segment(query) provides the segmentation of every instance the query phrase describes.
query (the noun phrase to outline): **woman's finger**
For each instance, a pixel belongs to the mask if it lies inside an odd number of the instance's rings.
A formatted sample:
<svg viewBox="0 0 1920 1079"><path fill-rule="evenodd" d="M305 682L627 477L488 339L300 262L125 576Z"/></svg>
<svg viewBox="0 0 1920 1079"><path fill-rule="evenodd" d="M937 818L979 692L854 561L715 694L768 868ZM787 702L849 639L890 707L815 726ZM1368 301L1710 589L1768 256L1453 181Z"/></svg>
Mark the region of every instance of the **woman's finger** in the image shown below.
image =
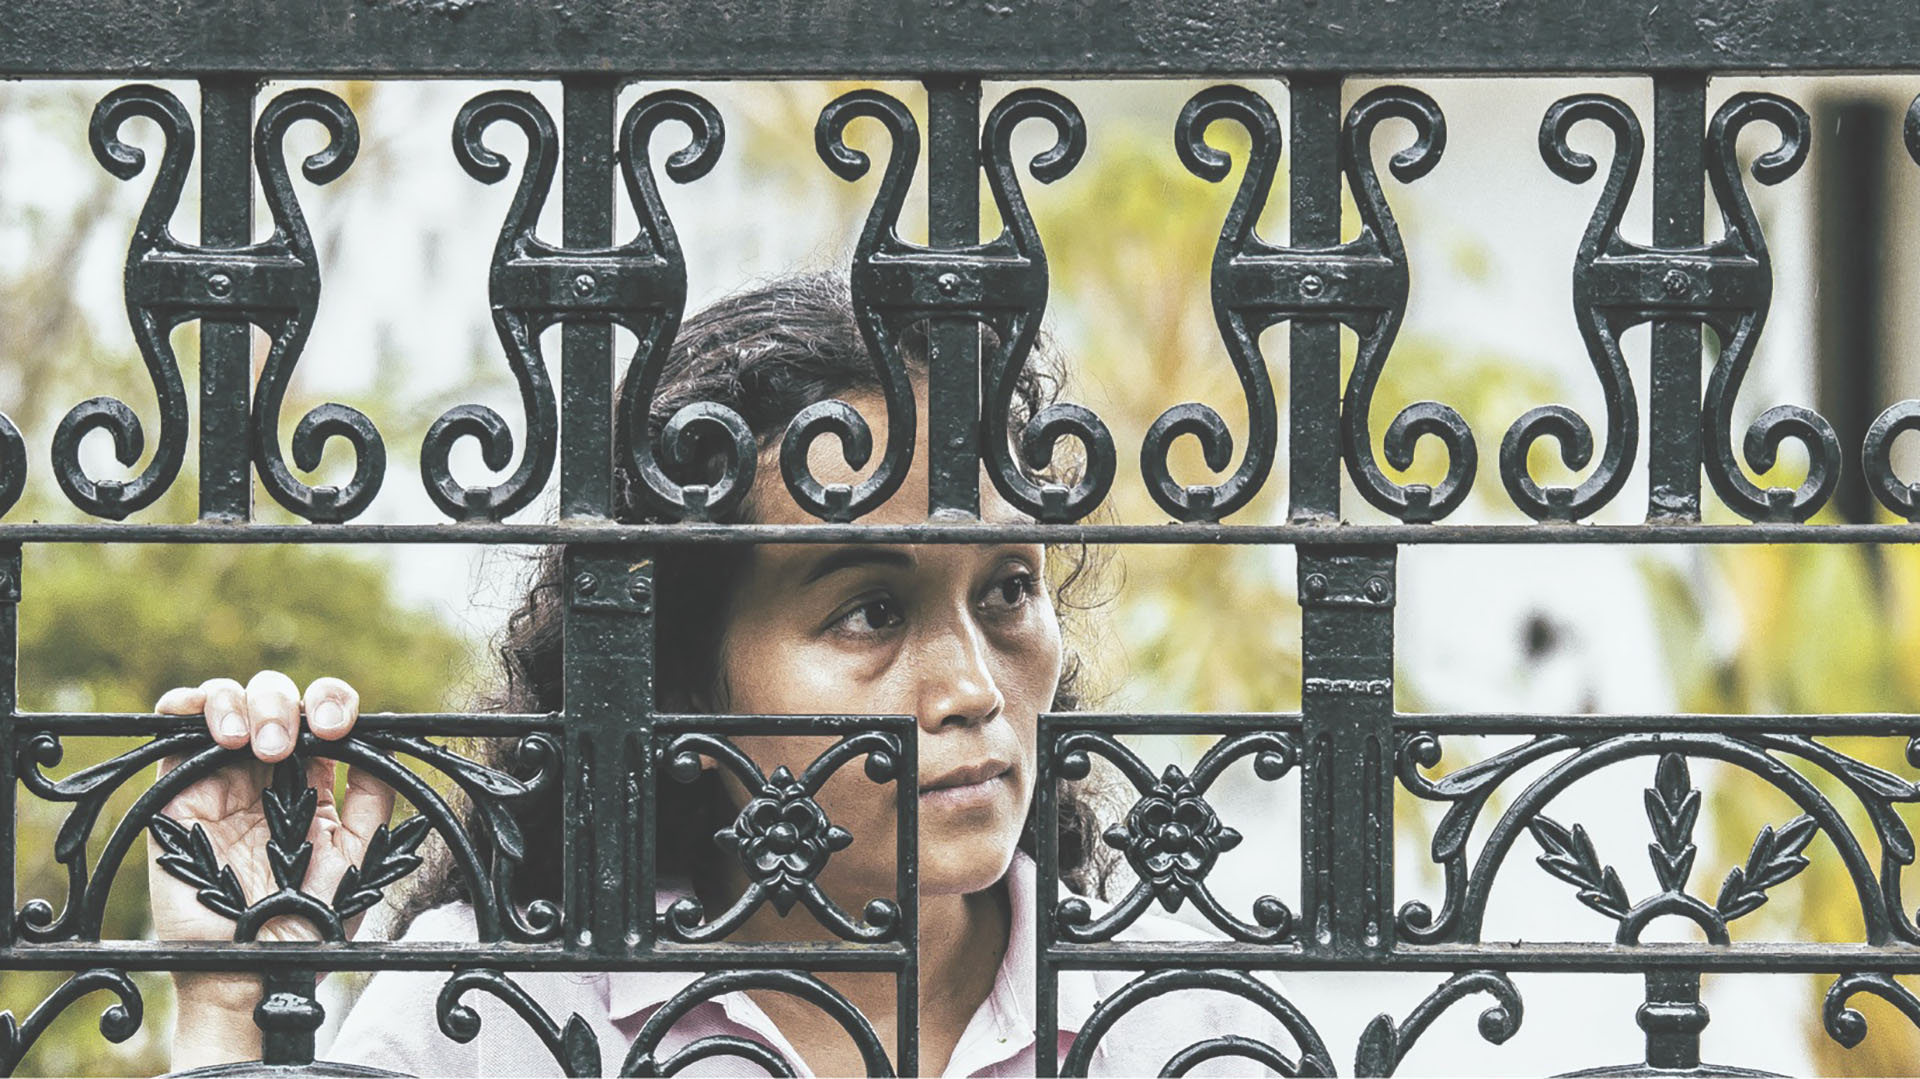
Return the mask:
<svg viewBox="0 0 1920 1079"><path fill-rule="evenodd" d="M342 826L358 841L361 851L379 827L388 823L397 797L393 788L363 768L349 766L347 773L346 791L338 808Z"/></svg>
<svg viewBox="0 0 1920 1079"><path fill-rule="evenodd" d="M199 688L203 696L202 704L209 732L217 744L229 749L243 749L247 747L251 733L244 687L230 677L207 680Z"/></svg>
<svg viewBox="0 0 1920 1079"><path fill-rule="evenodd" d="M268 670L257 673L249 682L244 693L247 717L251 725L251 743L255 756L263 762L275 763L288 757L294 749L298 731L298 690L291 678L281 672Z"/></svg>
<svg viewBox="0 0 1920 1079"><path fill-rule="evenodd" d="M338 678L322 677L313 681L306 690L304 704L308 727L319 738L330 740L342 739L350 733L358 717L359 699L357 691L348 683Z"/></svg>
<svg viewBox="0 0 1920 1079"><path fill-rule="evenodd" d="M162 715L191 715L204 712L206 695L200 687L175 687L162 695L154 707L154 713ZM179 765L181 758L177 756L168 756L159 761L156 775L164 775Z"/></svg>

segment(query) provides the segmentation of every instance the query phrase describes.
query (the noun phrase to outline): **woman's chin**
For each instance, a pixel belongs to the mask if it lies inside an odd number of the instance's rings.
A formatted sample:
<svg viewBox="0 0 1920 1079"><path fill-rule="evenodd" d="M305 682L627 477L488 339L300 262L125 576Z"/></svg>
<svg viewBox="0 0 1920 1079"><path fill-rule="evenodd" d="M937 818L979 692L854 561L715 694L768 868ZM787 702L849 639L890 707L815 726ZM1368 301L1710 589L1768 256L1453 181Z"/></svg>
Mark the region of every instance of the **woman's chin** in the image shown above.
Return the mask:
<svg viewBox="0 0 1920 1079"><path fill-rule="evenodd" d="M1005 837L981 837L967 840L947 839L935 844L922 843L919 867L920 893L924 896L970 894L992 887L1004 877L1015 853L1018 836L1017 831Z"/></svg>

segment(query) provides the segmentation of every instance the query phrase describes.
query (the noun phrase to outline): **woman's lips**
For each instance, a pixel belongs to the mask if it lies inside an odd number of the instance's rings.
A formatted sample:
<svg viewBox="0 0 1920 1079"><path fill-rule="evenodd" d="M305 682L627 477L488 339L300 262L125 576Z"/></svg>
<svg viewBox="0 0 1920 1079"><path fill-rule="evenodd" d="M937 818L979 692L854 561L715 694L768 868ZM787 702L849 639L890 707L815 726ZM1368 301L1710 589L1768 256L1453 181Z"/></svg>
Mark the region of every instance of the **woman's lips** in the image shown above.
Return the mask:
<svg viewBox="0 0 1920 1079"><path fill-rule="evenodd" d="M1003 762L985 762L979 765L954 770L922 786L918 797L923 811L931 809L955 810L980 808L991 804L1011 787L1011 764Z"/></svg>

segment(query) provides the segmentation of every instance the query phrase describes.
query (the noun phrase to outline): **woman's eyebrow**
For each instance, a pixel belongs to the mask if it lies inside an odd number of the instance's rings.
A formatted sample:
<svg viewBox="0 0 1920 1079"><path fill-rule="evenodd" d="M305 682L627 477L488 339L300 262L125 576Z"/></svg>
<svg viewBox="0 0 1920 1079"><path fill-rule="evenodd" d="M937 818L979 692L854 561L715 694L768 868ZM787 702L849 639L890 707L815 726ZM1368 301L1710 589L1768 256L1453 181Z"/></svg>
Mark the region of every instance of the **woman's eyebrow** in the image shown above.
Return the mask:
<svg viewBox="0 0 1920 1079"><path fill-rule="evenodd" d="M800 582L802 586L809 585L830 574L845 569L877 564L910 570L914 564L913 556L901 549L876 546L854 546L834 550L820 557L809 569Z"/></svg>

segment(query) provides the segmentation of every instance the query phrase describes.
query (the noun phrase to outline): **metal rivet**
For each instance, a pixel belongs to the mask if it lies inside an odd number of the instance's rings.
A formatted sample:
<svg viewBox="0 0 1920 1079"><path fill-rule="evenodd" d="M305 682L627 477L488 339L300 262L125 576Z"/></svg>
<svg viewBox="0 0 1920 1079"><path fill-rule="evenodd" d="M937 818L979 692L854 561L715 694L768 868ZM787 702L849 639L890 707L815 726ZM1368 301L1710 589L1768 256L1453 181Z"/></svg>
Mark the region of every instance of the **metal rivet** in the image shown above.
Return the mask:
<svg viewBox="0 0 1920 1079"><path fill-rule="evenodd" d="M958 293L961 283L960 277L956 273L949 272L941 275L937 280L937 287L942 294L951 297Z"/></svg>
<svg viewBox="0 0 1920 1079"><path fill-rule="evenodd" d="M1367 598L1375 602L1380 602L1386 599L1388 592L1388 584L1383 578L1377 576L1368 578L1364 586L1364 593Z"/></svg>
<svg viewBox="0 0 1920 1079"><path fill-rule="evenodd" d="M1662 284L1667 295L1677 297L1683 295L1691 289L1691 280L1688 274L1678 269L1670 269L1664 276Z"/></svg>
<svg viewBox="0 0 1920 1079"><path fill-rule="evenodd" d="M225 298L231 294L233 283L232 278L226 273L216 272L209 275L205 282L208 293L216 298Z"/></svg>
<svg viewBox="0 0 1920 1079"><path fill-rule="evenodd" d="M1323 574L1314 573L1308 575L1303 582L1303 591L1307 597L1317 599L1326 595L1329 587L1329 582Z"/></svg>
<svg viewBox="0 0 1920 1079"><path fill-rule="evenodd" d="M651 613L653 596L650 582L643 578L637 578L629 585L629 594L631 598L638 606L641 613Z"/></svg>
<svg viewBox="0 0 1920 1079"><path fill-rule="evenodd" d="M583 572L576 576L573 583L577 593L582 596L592 596L598 588L598 579L591 573Z"/></svg>
<svg viewBox="0 0 1920 1079"><path fill-rule="evenodd" d="M576 294L583 297L591 294L597 288L597 280L593 274L584 272L577 275L573 281L573 288Z"/></svg>
<svg viewBox="0 0 1920 1079"><path fill-rule="evenodd" d="M1320 275L1309 273L1302 278L1299 283L1299 290L1302 295L1309 297L1316 297L1322 294L1325 288L1325 281Z"/></svg>

